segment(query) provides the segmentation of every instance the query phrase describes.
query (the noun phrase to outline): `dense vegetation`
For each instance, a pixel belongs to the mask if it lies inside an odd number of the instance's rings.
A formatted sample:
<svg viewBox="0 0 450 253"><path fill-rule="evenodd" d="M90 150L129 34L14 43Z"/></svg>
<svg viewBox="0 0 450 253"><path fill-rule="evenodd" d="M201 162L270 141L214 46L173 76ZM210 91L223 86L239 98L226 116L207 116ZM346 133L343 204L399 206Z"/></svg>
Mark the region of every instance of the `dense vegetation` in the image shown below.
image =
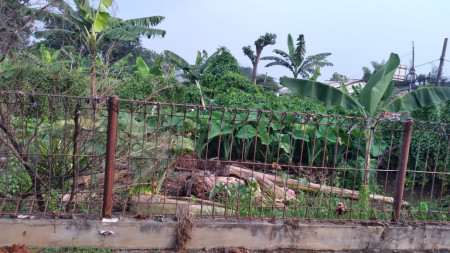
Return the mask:
<svg viewBox="0 0 450 253"><path fill-rule="evenodd" d="M178 139L169 136L183 136L184 150L164 150L176 153L186 152L201 157L218 157L225 160L252 160L270 163L339 168L357 168L362 170L336 170L331 179L323 179L320 183L361 191L361 200L356 206L367 210L369 192L381 192L376 177L363 172L363 168L377 169L382 163L390 169L395 169L397 158L381 157L392 145L392 138L398 146L400 135L371 129L372 125L359 122L357 127L351 127L351 119L339 119L335 122L324 116L306 118L305 114L338 115L369 117L379 117L388 102L392 102L396 97L392 78L379 77L375 70L395 71L396 65L391 62L373 65L375 72L365 71L363 79L376 86L384 78L384 91L374 103L364 91L360 90L364 109L336 104L312 93L325 85L315 82L320 68L333 65L325 59L330 53L319 54L305 57L305 41L303 35L298 36L296 48L292 36L288 36L288 53L277 49L273 52L281 56L264 57L260 59L273 61L266 66L281 65L291 70L294 77L313 78L302 81L313 87L305 93L299 92L279 96L275 93L281 87L269 76L257 75L256 70L263 46L275 44L276 35L268 34L255 41L257 56L248 45L243 51L251 60L254 68L251 77L245 74L235 57L223 46L209 56L207 52L198 52L196 62L189 64L173 52L167 51L161 54L142 47L139 40L140 36L165 36L165 31L152 28L162 21L164 17L151 17L123 21L109 15L108 9L112 1L102 0L97 8L92 8L87 1L76 1L76 10L62 1L49 1L48 5L56 9L36 9L31 6L18 4L13 1L5 1L9 8L23 10L23 17L17 17L14 22L22 23L29 17L44 22L46 28L33 34L29 28L18 31L23 39L35 36L42 39L31 44L25 43L19 45L13 37L9 42L11 50L2 51L0 66L0 90L14 90L29 93L62 94L87 97L91 96L105 98L114 94L123 99L261 110L293 112L292 114L234 111L230 109L213 112L207 110L186 112L182 108L161 110L161 119L154 116L145 117L124 112L119 115L120 151L136 152L142 146L155 144L155 139L141 140L128 131L159 128L162 140L168 139L174 147L179 146ZM71 175L77 167L89 168L93 162L85 158L79 160L79 164L57 165L51 173L46 167L47 154L74 154L74 144L61 145L64 141L63 128L60 133L39 132L29 140L39 139L38 145L31 147L28 152L39 152L45 155L36 162L44 175L43 180ZM420 134L413 134L411 160L418 162L408 164L410 170L449 171L448 160L436 158L447 152L441 135L430 135L429 144L424 146ZM0 174L0 185L7 184L11 186L0 197L16 197L25 189L32 194L33 188L40 187L46 194L36 197L42 200L53 200L62 197L55 189L68 190L69 186L57 183L48 186L36 185L36 179L30 171L20 180L22 170L14 168L9 175ZM450 122L450 102L442 102L413 110L410 114L416 120ZM235 186L231 189L219 184L210 197L220 199L219 192L227 190L231 206L240 201L251 206L257 187L248 182L246 187ZM407 187L423 186L435 179L446 187L445 175L436 179L430 174L415 174L408 174ZM65 120L64 115L43 115L41 129ZM299 207L310 205L305 199L305 192L298 191L299 201L289 212L305 212ZM100 152L105 140L84 139L83 143ZM27 126L36 123L36 116L29 112L23 118ZM131 165L142 174L148 174L137 161ZM255 210L256 215L273 215L273 210ZM360 94L350 95L348 91L343 95L351 102ZM105 120L92 124L100 128L107 126ZM332 196L328 201L334 206L341 201ZM153 155L151 148L142 148L142 154ZM315 217L330 216L329 209L326 214L318 210ZM366 212L364 216L352 214L351 218L371 218ZM13 162L17 168L23 165L18 158ZM284 85L297 92L295 85L286 83ZM152 184L155 179L146 178L144 183ZM336 80L347 79L336 73ZM159 164L158 171L169 164ZM158 174L161 179L166 175L165 171ZM49 209L58 209L53 202ZM385 129L395 123L385 123ZM314 193L320 198L325 197L320 193ZM13 140L2 139L4 144ZM186 117L201 118L195 121ZM174 74L181 69L182 75ZM78 152L89 152L81 148ZM307 176L299 179L308 181ZM251 150L259 150L255 155ZM282 177L292 177L286 173ZM8 121L2 117L3 124Z"/></svg>

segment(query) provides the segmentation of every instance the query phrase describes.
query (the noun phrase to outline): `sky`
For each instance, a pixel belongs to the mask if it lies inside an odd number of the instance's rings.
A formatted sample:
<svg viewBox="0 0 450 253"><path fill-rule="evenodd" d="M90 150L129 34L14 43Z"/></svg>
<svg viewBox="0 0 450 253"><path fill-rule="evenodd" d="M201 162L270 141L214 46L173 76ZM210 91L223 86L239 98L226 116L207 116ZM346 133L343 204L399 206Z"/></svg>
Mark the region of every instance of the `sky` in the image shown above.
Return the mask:
<svg viewBox="0 0 450 253"><path fill-rule="evenodd" d="M193 64L198 50L205 50L211 55L219 46L226 46L242 66L251 66L251 61L242 53L242 47L250 44L254 50L254 41L267 32L277 34L276 45L264 47L262 57L275 55L272 51L277 48L287 52L287 34L291 34L295 40L299 34L304 34L306 43L306 55L329 52L333 54L327 59L335 66L322 68L319 81L329 80L335 71L350 78L362 78L362 66L370 66L370 62L387 60L391 52L397 53L401 59L401 64L410 66L412 57L412 41L415 45L415 62L417 74L428 74L434 66L438 66L440 61L424 64L440 58L444 39L450 36L450 0L293 0L121 0L117 0L115 15L124 19L152 16L164 16L165 20L155 28L167 30L165 38L142 39L144 47L160 53L166 50L171 50ZM261 61L258 67L258 74L267 74L276 78L293 74L281 66L265 67L268 61ZM450 62L445 61L443 76L450 76ZM450 47L446 57L450 60Z"/></svg>

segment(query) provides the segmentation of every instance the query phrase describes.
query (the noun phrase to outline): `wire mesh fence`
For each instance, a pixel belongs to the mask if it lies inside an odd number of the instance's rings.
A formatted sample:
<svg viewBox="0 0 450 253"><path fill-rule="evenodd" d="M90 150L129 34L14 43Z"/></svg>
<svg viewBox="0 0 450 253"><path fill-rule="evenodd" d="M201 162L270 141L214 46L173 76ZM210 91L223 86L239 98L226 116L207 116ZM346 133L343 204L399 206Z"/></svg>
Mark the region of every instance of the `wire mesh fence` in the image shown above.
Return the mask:
<svg viewBox="0 0 450 253"><path fill-rule="evenodd" d="M103 174L104 152L106 140L106 100L96 100L97 106L92 108L92 100L88 98L50 95L15 93L2 92L0 106L0 144L1 148L0 191L0 213L14 216L26 214L30 215L39 214L57 216L62 213L69 215L99 215L102 201L102 193L98 187Z"/></svg>
<svg viewBox="0 0 450 253"><path fill-rule="evenodd" d="M376 119L342 116L186 105L114 99L106 100L65 96L12 93L2 92L0 104L0 195L1 215L85 216L90 217L129 215L142 219L177 215L187 209L198 217L257 219L378 220L429 221L450 221L448 178L449 124L414 122L412 131L408 131L408 120L382 118Z"/></svg>

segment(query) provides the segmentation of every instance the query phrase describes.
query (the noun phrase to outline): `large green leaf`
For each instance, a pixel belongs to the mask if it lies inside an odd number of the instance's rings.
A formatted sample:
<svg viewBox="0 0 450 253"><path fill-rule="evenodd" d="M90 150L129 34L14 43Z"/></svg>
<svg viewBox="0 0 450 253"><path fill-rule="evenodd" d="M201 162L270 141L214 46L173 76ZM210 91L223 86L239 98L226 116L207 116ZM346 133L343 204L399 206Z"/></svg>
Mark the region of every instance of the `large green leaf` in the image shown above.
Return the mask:
<svg viewBox="0 0 450 253"><path fill-rule="evenodd" d="M94 32L96 32L98 33L103 31L103 29L108 22L110 16L107 6L106 6L101 2L98 7L97 11L93 25Z"/></svg>
<svg viewBox="0 0 450 253"><path fill-rule="evenodd" d="M296 53L294 45L293 39L291 35L292 34L288 34L287 44L288 46L289 52L289 56L292 60L293 58L294 60Z"/></svg>
<svg viewBox="0 0 450 253"><path fill-rule="evenodd" d="M121 67L127 64L129 59L130 58L132 57L132 53L128 53L128 54L115 62L111 67L112 69L116 69Z"/></svg>
<svg viewBox="0 0 450 253"><path fill-rule="evenodd" d="M165 50L164 52L168 57L169 59L172 63L173 64L182 69L186 69L189 68L189 63L180 56L173 52L168 50Z"/></svg>
<svg viewBox="0 0 450 253"><path fill-rule="evenodd" d="M138 40L139 38L139 36L131 32L130 32L123 28L116 28L112 29L108 29L105 31L104 32L105 37L109 38L110 39L114 39L118 40L129 41Z"/></svg>
<svg viewBox="0 0 450 253"><path fill-rule="evenodd" d="M341 80L340 82L341 86L341 90L346 94L350 95L350 94L344 82Z"/></svg>
<svg viewBox="0 0 450 253"><path fill-rule="evenodd" d="M294 71L294 70L289 62L287 62L287 61L275 56L268 56L266 57L262 57L261 60L269 60L274 61L269 63L264 67L277 66L283 66L287 68L292 71Z"/></svg>
<svg viewBox="0 0 450 253"><path fill-rule="evenodd" d="M393 95L395 89L395 85L394 81L391 81L383 96L381 100L384 101L385 101Z"/></svg>
<svg viewBox="0 0 450 253"><path fill-rule="evenodd" d="M389 59L386 63L384 67L375 73L369 80L365 86L362 90L359 99L359 103L365 108L369 115L367 116L373 116L382 98L389 86L391 82L396 70L400 63L400 60L397 54L391 53Z"/></svg>
<svg viewBox="0 0 450 253"><path fill-rule="evenodd" d="M136 58L136 64L138 71L139 74L143 76L148 76L150 71L150 70L148 66L142 58L140 56Z"/></svg>
<svg viewBox="0 0 450 253"><path fill-rule="evenodd" d="M256 134L256 129L251 125L244 125L246 126L242 126L240 130L238 132L235 137L241 139L246 139L253 138Z"/></svg>
<svg viewBox="0 0 450 253"><path fill-rule="evenodd" d="M150 74L158 76L162 76L163 74L161 67L161 66L163 62L163 58L164 57L160 56L156 58L154 62L149 68L149 74Z"/></svg>
<svg viewBox="0 0 450 253"><path fill-rule="evenodd" d="M296 52L294 59L292 59L297 67L303 62L305 53L306 53L306 49L304 35L302 34L301 33L297 39L297 43Z"/></svg>
<svg viewBox="0 0 450 253"><path fill-rule="evenodd" d="M426 106L431 104L435 104L443 101L450 100L450 87L428 87L420 89L405 94L395 99L383 108L384 111L391 112L395 112L410 111L420 107Z"/></svg>
<svg viewBox="0 0 450 253"><path fill-rule="evenodd" d="M232 134L233 130L232 126L227 123L215 121L211 123L211 129L209 133L209 140L210 140L220 135L221 136Z"/></svg>
<svg viewBox="0 0 450 253"><path fill-rule="evenodd" d="M159 36L165 37L164 36L166 32L163 30L145 27L146 26L134 26L128 25L124 23L121 23L109 28L104 31L105 36L111 39L115 39L127 41L138 40L140 36L145 36L148 38Z"/></svg>
<svg viewBox="0 0 450 253"><path fill-rule="evenodd" d="M76 0L74 1L76 5L78 10L83 18L89 21L93 20L92 19L91 14L91 9L89 5L89 0Z"/></svg>
<svg viewBox="0 0 450 253"><path fill-rule="evenodd" d="M110 7L112 4L113 0L101 0L101 3L107 7Z"/></svg>
<svg viewBox="0 0 450 253"><path fill-rule="evenodd" d="M122 24L126 24L130 26L142 26L149 27L157 25L163 21L166 18L162 16L148 16L150 17L146 17L133 19L126 20L121 22Z"/></svg>
<svg viewBox="0 0 450 253"><path fill-rule="evenodd" d="M200 51L199 52L198 50L196 59L195 64L195 66L199 67L203 59L202 55Z"/></svg>
<svg viewBox="0 0 450 253"><path fill-rule="evenodd" d="M338 89L323 83L307 80L290 78L286 77L282 77L280 80L280 84L288 88L297 94L301 96L313 97L323 102L331 105L340 106L346 109L353 110L359 110L363 108L356 100L349 95Z"/></svg>

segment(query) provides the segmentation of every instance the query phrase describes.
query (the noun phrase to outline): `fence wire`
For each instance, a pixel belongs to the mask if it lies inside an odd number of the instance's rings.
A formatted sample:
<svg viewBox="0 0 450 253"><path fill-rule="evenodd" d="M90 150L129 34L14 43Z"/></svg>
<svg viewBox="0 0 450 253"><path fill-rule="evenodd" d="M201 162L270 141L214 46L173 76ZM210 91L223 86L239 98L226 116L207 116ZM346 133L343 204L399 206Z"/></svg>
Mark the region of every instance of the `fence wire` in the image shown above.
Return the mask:
<svg viewBox="0 0 450 253"><path fill-rule="evenodd" d="M198 217L253 219L364 220L392 220L396 199L401 207L400 221L417 221L448 222L450 218L448 177L449 141L449 124L414 122L405 178L399 171L400 158L405 127L405 120L384 118L374 119L356 117L229 108L119 100L116 129L117 139L112 171L113 181L110 210L112 215L129 215L141 219L162 219L167 216L175 216L187 208ZM1 92L0 100L0 216L41 215L61 218L75 216L98 217L104 215L105 157L107 146L108 100L66 96ZM404 178L405 184L397 185L398 177ZM396 189L401 191L403 198L395 196Z"/></svg>

